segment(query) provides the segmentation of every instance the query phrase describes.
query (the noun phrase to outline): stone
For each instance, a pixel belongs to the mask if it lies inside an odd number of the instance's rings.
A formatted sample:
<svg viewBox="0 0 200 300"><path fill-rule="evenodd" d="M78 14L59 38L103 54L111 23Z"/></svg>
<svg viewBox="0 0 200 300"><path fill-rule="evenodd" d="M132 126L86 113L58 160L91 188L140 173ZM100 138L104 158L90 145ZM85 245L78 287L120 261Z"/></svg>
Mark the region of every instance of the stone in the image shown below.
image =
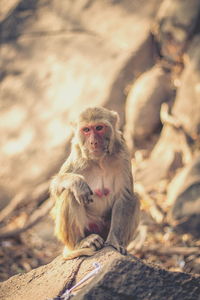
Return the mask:
<svg viewBox="0 0 200 300"><path fill-rule="evenodd" d="M188 40L190 39L197 23L200 10L200 4L199 0L193 0L189 1L185 0L164 0L159 9L154 25L154 30L155 36L159 44L161 51L161 53L164 57L166 59L173 62L181 62L181 56L186 49Z"/></svg>
<svg viewBox="0 0 200 300"><path fill-rule="evenodd" d="M180 299L187 300L198 299L200 292L200 276L178 272L170 272L159 267L145 263L131 255L125 256L121 255L115 250L109 247L106 247L93 256L88 258L80 258L69 261L65 261L60 257L58 257L48 265L43 266L24 274L14 276L4 282L0 283L0 300L36 300L59 299L65 291L73 286L87 275L94 269L94 263L99 263L101 267L100 272L81 286L72 291L74 295L73 300L108 299L120 300L123 299L145 299L153 300L170 299Z"/></svg>
<svg viewBox="0 0 200 300"><path fill-rule="evenodd" d="M164 125L159 138L151 153L150 157L147 162L144 169L140 173L137 180L141 180L145 186L156 185L158 180L160 180L172 175L178 169L190 163L192 159L191 148L195 153L199 151L200 138L200 100L200 54L199 50L200 44L200 35L196 35L193 39L190 46L185 54L186 58L185 66L180 78L180 82L171 112L174 119L181 125L183 130L174 128L173 125L165 124Z"/></svg>
<svg viewBox="0 0 200 300"><path fill-rule="evenodd" d="M173 224L176 229L182 232L187 232L191 233L197 237L200 237L200 155L194 161L179 172L175 177L170 184L168 189L167 200L171 207L168 216L169 221Z"/></svg>
<svg viewBox="0 0 200 300"><path fill-rule="evenodd" d="M70 144L71 130L69 125L79 112L87 106L101 105L118 111L121 117L121 127L124 123L124 115L125 89L128 83L153 63L154 55L153 44L150 32L150 24L161 1L154 0L149 3L143 2L143 7L137 6L137 1L127 2L120 1L116 2L77 0L41 1L23 0L10 3L8 9L2 12L1 33L1 94L0 133L1 137L0 146L0 184L2 192L0 196L1 209L15 195L25 188L31 193L34 187L46 180L56 173L66 158L70 150ZM143 18L138 18L138 14L142 14Z"/></svg>
<svg viewBox="0 0 200 300"><path fill-rule="evenodd" d="M135 82L132 87L128 95L126 105L126 118L125 135L127 143L130 149L134 149L134 145L139 146L150 136L161 126L160 115L160 109L163 102L168 102L171 98L173 94L173 90L170 78L170 74L166 71L160 67L156 65L151 69L142 74Z"/></svg>
<svg viewBox="0 0 200 300"><path fill-rule="evenodd" d="M187 133L197 141L199 139L200 133L200 81L200 33L193 38L188 49L185 55L185 67L181 77L180 87L178 89L177 94L172 113L180 121Z"/></svg>

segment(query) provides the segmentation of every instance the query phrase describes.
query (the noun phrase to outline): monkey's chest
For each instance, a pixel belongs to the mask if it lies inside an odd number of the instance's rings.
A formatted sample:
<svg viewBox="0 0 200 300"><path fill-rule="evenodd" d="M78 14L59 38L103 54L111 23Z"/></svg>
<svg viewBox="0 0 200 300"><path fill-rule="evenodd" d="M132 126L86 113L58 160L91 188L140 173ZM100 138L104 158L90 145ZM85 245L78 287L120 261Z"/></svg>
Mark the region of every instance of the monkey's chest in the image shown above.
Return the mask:
<svg viewBox="0 0 200 300"><path fill-rule="evenodd" d="M93 194L98 197L100 198L109 197L110 191L108 188L100 187L102 188L95 189L93 190Z"/></svg>
<svg viewBox="0 0 200 300"><path fill-rule="evenodd" d="M88 211L94 214L94 215L101 216L105 214L109 209L112 205L114 192L115 188L115 177L107 172L102 172L101 170L97 169L92 169L84 175L85 179L90 187L93 193L92 197L93 201L93 202L88 204Z"/></svg>
<svg viewBox="0 0 200 300"><path fill-rule="evenodd" d="M108 177L101 175L93 177L91 176L86 179L87 182L91 189L93 193L93 198L97 200L101 200L103 201L105 199L112 198L114 187L114 177L108 176Z"/></svg>
<svg viewBox="0 0 200 300"><path fill-rule="evenodd" d="M90 187L93 193L92 197L93 201L89 203L86 207L87 221L85 225L85 234L88 235L92 233L96 233L100 235L106 239L110 226L111 211L116 193L120 188L119 182L117 181L117 177L114 173L112 169L111 170L109 165L108 168L103 171L99 168L93 168L84 173L83 175L86 181Z"/></svg>

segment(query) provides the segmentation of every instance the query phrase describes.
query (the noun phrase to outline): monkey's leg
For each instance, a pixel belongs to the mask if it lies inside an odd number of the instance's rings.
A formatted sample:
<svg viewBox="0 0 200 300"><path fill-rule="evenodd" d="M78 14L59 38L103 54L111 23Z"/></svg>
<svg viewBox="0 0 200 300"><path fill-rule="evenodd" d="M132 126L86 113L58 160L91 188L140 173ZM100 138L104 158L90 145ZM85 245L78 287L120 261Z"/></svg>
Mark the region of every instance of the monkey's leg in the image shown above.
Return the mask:
<svg viewBox="0 0 200 300"><path fill-rule="evenodd" d="M81 256L90 256L94 254L96 250L103 248L104 240L97 234L91 234L85 237L85 232L86 224L88 223L88 219L85 206L78 203L73 197L73 196L66 192L66 193L63 192L59 200L60 205L58 205L57 212L57 218L56 223L57 235L62 242L64 243L65 247L63 253L63 257L66 259L70 259Z"/></svg>
<svg viewBox="0 0 200 300"><path fill-rule="evenodd" d="M73 251L70 251L66 246L64 249L63 254L63 258L67 260L82 256L91 256L98 250L102 248L104 244L104 240L97 234L92 234L84 238L78 243Z"/></svg>
<svg viewBox="0 0 200 300"><path fill-rule="evenodd" d="M122 254L126 254L126 248L128 244L132 239L136 230L139 220L139 204L137 199L130 192L126 191L121 199L117 199L114 204L112 212L111 221L111 225L109 233L105 244L112 246L116 249Z"/></svg>
<svg viewBox="0 0 200 300"><path fill-rule="evenodd" d="M84 206L79 204L74 198L72 194L66 190L58 197L57 197L55 205L53 210L55 225L55 234L59 240L63 243L68 251L73 251L80 240L85 236L84 231L84 223L86 219L86 215Z"/></svg>

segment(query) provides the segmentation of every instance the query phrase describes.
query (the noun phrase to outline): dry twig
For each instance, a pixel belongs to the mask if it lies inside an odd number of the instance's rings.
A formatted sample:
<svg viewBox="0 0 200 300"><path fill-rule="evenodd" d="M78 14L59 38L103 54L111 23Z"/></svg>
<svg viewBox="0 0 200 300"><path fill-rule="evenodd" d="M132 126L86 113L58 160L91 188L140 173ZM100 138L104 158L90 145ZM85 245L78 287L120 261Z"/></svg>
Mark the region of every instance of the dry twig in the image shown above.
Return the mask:
<svg viewBox="0 0 200 300"><path fill-rule="evenodd" d="M151 253L155 253L158 255L165 255L169 256L174 254L181 255L188 255L195 254L199 255L200 251L200 248L198 247L174 247L172 246L168 247L157 245L159 246L152 246L144 247L142 248L142 252Z"/></svg>
<svg viewBox="0 0 200 300"><path fill-rule="evenodd" d="M28 202L28 203L33 202L37 203L42 201L48 198L49 181L47 181L37 186L33 192L28 191L24 191L16 195L10 202L0 213L0 222L1 222L11 215L20 204Z"/></svg>
<svg viewBox="0 0 200 300"><path fill-rule="evenodd" d="M191 150L190 145L191 142L194 143L194 137L188 134L184 128L180 120L179 120L174 116L169 113L169 107L167 103L163 103L161 107L160 114L161 123L162 121L163 125L166 124L167 124L178 130L182 135L183 137L183 142L184 144L183 151L187 160L187 161L191 161L193 155Z"/></svg>
<svg viewBox="0 0 200 300"><path fill-rule="evenodd" d="M49 199L42 204L40 208L36 209L35 211L24 226L23 227L12 230L7 230L6 227L1 230L0 233L0 239L10 238L20 234L24 232L32 227L38 223L43 217L47 215L51 209L53 205L52 201Z"/></svg>
<svg viewBox="0 0 200 300"><path fill-rule="evenodd" d="M145 190L144 186L138 183L136 183L134 187L135 191L144 202L147 203L149 211L152 217L156 222L160 224L163 221L164 217L163 213L160 211L155 202L148 194Z"/></svg>
<svg viewBox="0 0 200 300"><path fill-rule="evenodd" d="M163 125L166 124L170 125L176 128L176 129L180 129L183 130L181 122L169 113L169 107L167 103L163 103L161 106L160 114L160 118Z"/></svg>

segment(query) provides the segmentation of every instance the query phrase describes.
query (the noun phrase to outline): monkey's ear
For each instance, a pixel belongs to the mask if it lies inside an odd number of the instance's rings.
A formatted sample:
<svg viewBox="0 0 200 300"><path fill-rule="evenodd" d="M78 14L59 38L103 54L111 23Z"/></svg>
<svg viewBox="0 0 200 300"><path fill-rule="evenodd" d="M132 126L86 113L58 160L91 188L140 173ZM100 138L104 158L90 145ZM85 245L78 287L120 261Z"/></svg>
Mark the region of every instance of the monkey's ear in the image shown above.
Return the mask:
<svg viewBox="0 0 200 300"><path fill-rule="evenodd" d="M112 123L114 126L114 127L118 129L119 127L120 118L118 113L115 111L111 111L112 117Z"/></svg>

